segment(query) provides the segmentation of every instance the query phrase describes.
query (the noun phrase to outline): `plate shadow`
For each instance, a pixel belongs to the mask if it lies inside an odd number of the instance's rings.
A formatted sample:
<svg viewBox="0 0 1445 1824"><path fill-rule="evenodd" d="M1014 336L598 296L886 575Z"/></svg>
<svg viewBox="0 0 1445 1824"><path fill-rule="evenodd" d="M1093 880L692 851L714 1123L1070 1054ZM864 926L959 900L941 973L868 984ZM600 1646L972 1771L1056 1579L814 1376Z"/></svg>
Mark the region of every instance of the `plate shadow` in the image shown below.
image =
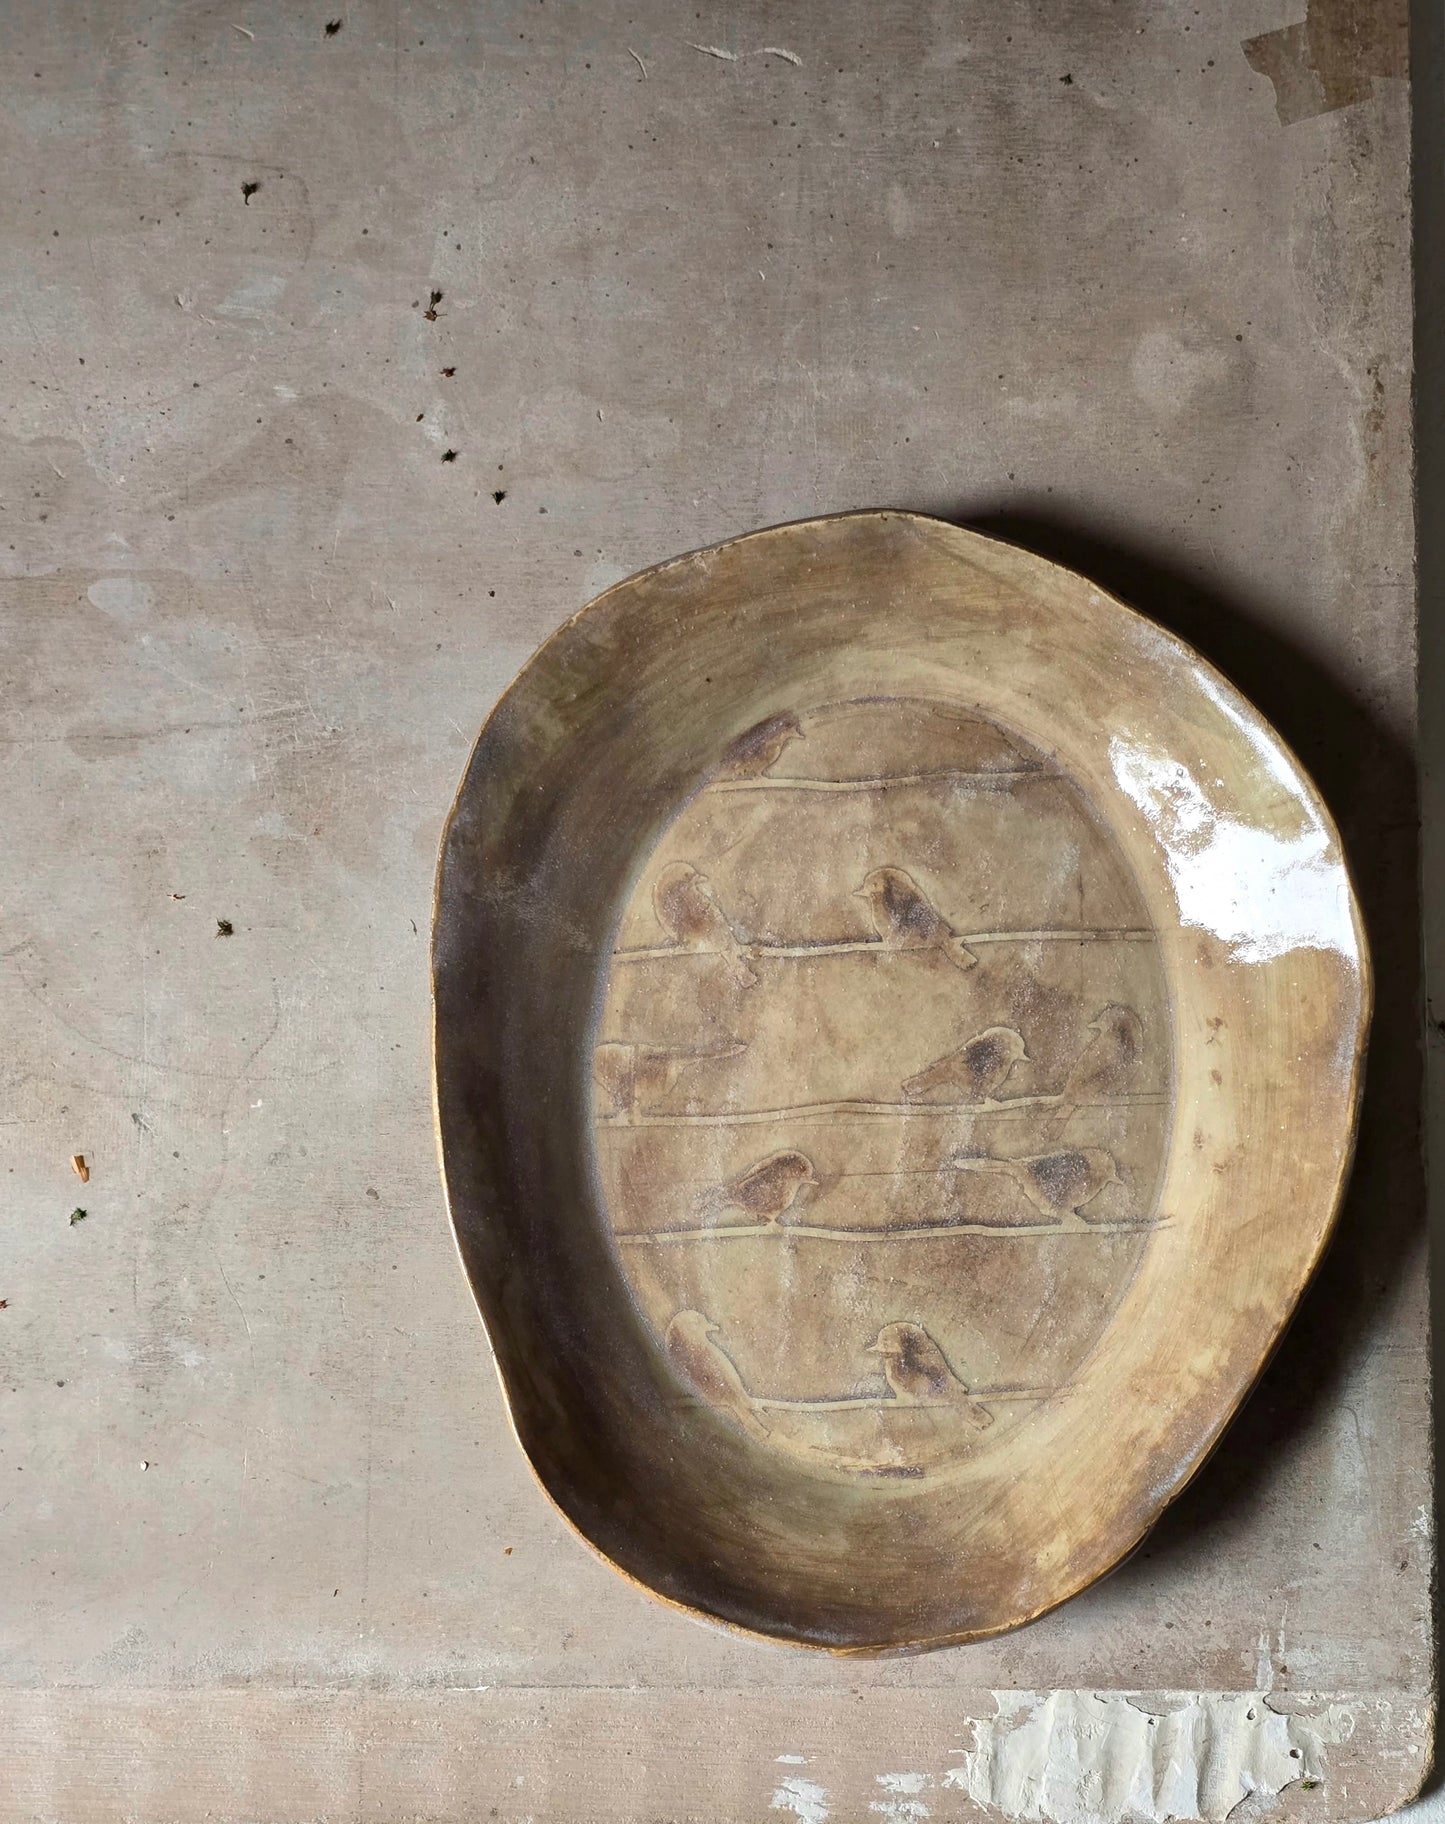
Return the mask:
<svg viewBox="0 0 1445 1824"><path fill-rule="evenodd" d="M1195 646L1262 710L1312 775L1341 830L1374 957L1376 1001L1355 1165L1334 1239L1283 1340L1248 1400L1192 1483L1164 1513L1141 1550L1108 1579L1111 1596L1174 1559L1217 1550L1268 1493L1271 1474L1339 1391L1352 1365L1369 1349L1407 1261L1426 1245L1420 1112L1422 1087L1418 794L1413 753L1349 684L1250 609L1142 540L1105 539L1070 515L1051 496L1046 506L1026 499L968 505L943 515L959 525L1023 546L1085 575Z"/></svg>

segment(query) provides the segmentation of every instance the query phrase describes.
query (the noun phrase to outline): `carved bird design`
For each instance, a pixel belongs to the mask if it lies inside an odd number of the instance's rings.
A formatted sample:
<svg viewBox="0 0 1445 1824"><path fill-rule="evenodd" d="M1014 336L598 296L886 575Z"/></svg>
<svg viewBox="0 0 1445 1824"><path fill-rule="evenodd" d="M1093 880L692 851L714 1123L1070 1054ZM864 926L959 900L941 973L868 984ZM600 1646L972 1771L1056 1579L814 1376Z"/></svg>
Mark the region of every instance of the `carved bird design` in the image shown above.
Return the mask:
<svg viewBox="0 0 1445 1824"><path fill-rule="evenodd" d="M992 1100L1017 1064L1030 1061L1021 1035L1010 1027L992 1026L975 1035L960 1048L939 1059L901 1085L906 1100L927 1103L980 1103Z"/></svg>
<svg viewBox="0 0 1445 1824"><path fill-rule="evenodd" d="M1053 1120L1055 1133L1061 1133L1080 1104L1108 1099L1125 1092L1133 1080L1142 1054L1143 1028L1138 1015L1125 1005L1111 1004L1103 1008L1086 1027L1091 1035L1068 1072Z"/></svg>
<svg viewBox="0 0 1445 1824"><path fill-rule="evenodd" d="M751 1165L724 1184L706 1191L698 1201L698 1208L705 1215L715 1217L730 1209L739 1210L759 1222L774 1223L791 1208L804 1190L816 1188L819 1182L812 1161L802 1152L785 1149Z"/></svg>
<svg viewBox="0 0 1445 1824"><path fill-rule="evenodd" d="M868 902L871 917L881 942L890 948L938 951L962 971L974 967L978 958L966 948L911 875L902 869L890 866L871 870L855 894Z"/></svg>
<svg viewBox="0 0 1445 1824"><path fill-rule="evenodd" d="M686 1309L674 1315L667 1328L664 1340L671 1360L694 1389L710 1404L737 1420L746 1429L762 1437L769 1436L769 1428L755 1410L739 1371L727 1352L714 1339L720 1327L701 1311Z"/></svg>
<svg viewBox="0 0 1445 1824"><path fill-rule="evenodd" d="M993 1414L970 1398L970 1390L955 1374L938 1344L921 1325L910 1322L896 1322L885 1325L866 1353L880 1355L885 1379L896 1400L911 1404L944 1402L965 1403L969 1419L981 1429L993 1423Z"/></svg>
<svg viewBox="0 0 1445 1824"><path fill-rule="evenodd" d="M713 1047L664 1047L621 1041L600 1041L593 1053L594 1081L611 1101L613 1114L635 1113L663 1099L688 1070L707 1060L722 1060L737 1056L747 1048L741 1041Z"/></svg>
<svg viewBox="0 0 1445 1824"><path fill-rule="evenodd" d="M721 776L729 778L754 778L766 775L792 741L806 738L799 718L793 712L784 712L768 718L743 734L730 744L723 757Z"/></svg>
<svg viewBox="0 0 1445 1824"><path fill-rule="evenodd" d="M667 864L656 877L652 895L654 914L672 944L694 951L714 950L726 957L738 986L746 988L756 984L758 977L745 958L731 924L720 907L709 879L690 863L681 860Z"/></svg>
<svg viewBox="0 0 1445 1824"><path fill-rule="evenodd" d="M947 1161L947 1169L1005 1176L1012 1180L1039 1213L1051 1219L1076 1216L1109 1186L1122 1183L1114 1157L1104 1148L1086 1147L1017 1158L999 1158L958 1152Z"/></svg>

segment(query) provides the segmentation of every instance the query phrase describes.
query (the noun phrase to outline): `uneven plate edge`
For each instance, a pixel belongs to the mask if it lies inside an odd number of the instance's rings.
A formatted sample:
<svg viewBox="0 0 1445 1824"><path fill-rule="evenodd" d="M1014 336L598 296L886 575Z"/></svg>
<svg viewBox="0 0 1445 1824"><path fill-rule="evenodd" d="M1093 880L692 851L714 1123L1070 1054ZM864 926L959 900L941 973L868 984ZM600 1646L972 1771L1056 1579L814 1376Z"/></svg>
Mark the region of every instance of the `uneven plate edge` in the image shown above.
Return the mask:
<svg viewBox="0 0 1445 1824"><path fill-rule="evenodd" d="M1374 1010L1374 968L1349 856L1334 817L1310 772L1272 724L1220 669L1184 639L1082 573L1015 542L978 532L939 517L890 508L868 508L776 523L673 556L623 577L566 617L532 652L491 706L469 750L441 832L434 875L429 969L433 1131L449 1228L499 1386L508 1427L532 1477L549 1504L593 1556L653 1601L739 1638L819 1652L838 1658L886 1658L981 1642L1028 1626L1114 1573L1136 1553L1167 1510L1198 1477L1277 1354L1333 1240L1355 1160L1370 1027ZM744 544L855 521L895 523L956 549L961 558L974 551L1005 550L1073 585L1083 582L1112 609L1168 647L1176 663L1202 672L1240 718L1281 757L1336 850L1348 897L1359 982L1359 1009L1351 1052L1348 1126L1328 1200L1322 1197L1314 1247L1305 1260L1287 1308L1264 1355L1181 1469L1172 1492L1102 1570L1085 1574L1027 1614L993 1625L907 1639L883 1645L837 1643L772 1629L752 1627L660 1591L606 1553L562 1506L542 1479L521 1436L476 1285L469 1271L453 1203L442 1124L438 1053L438 937L450 842L479 750L490 727L536 663L585 616L644 579L655 578Z"/></svg>

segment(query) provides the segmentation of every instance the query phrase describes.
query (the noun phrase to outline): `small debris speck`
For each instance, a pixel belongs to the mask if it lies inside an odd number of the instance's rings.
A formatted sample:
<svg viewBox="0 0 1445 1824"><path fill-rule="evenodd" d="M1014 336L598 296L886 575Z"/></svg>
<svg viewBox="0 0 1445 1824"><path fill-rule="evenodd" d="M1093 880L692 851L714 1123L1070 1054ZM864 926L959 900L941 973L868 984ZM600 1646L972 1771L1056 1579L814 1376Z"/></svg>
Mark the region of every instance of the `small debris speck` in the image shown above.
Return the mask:
<svg viewBox="0 0 1445 1824"><path fill-rule="evenodd" d="M450 378L454 376L456 372L455 365L442 368L441 372L442 376Z"/></svg>
<svg viewBox="0 0 1445 1824"><path fill-rule="evenodd" d="M8 1298L0 1298L0 1310L8 1309L9 1303Z"/></svg>
<svg viewBox="0 0 1445 1824"><path fill-rule="evenodd" d="M150 1460L142 1460L140 1466L143 1471L147 1471L151 1466Z"/></svg>
<svg viewBox="0 0 1445 1824"><path fill-rule="evenodd" d="M503 489L494 490L492 497L495 503L500 505L507 498L507 491Z"/></svg>
<svg viewBox="0 0 1445 1824"><path fill-rule="evenodd" d="M326 22L324 30L327 37L333 37L339 33L344 23L344 19L337 19Z"/></svg>
<svg viewBox="0 0 1445 1824"><path fill-rule="evenodd" d="M434 323L437 319L437 306L443 299L443 292L439 289L433 289L430 295L429 305L424 314L426 320Z"/></svg>
<svg viewBox="0 0 1445 1824"><path fill-rule="evenodd" d="M1067 73L1060 77L1060 82L1067 86L1072 86L1074 80L1071 73Z"/></svg>
<svg viewBox="0 0 1445 1824"><path fill-rule="evenodd" d="M70 1226L74 1226L77 1223L86 1219L88 1215L87 1209L77 1207L70 1212L69 1221Z"/></svg>
<svg viewBox="0 0 1445 1824"><path fill-rule="evenodd" d="M454 449L448 449L442 453L441 460L445 463L456 462L459 453Z"/></svg>
<svg viewBox="0 0 1445 1824"><path fill-rule="evenodd" d="M248 205L251 198L261 187L259 181L246 181L242 185L243 202Z"/></svg>
<svg viewBox="0 0 1445 1824"><path fill-rule="evenodd" d="M234 934L233 922L229 919L217 919L217 937L229 937Z"/></svg>
<svg viewBox="0 0 1445 1824"><path fill-rule="evenodd" d="M504 1555L512 1555L514 1548L508 1547L504 1549Z"/></svg>
<svg viewBox="0 0 1445 1824"><path fill-rule="evenodd" d="M73 1170L83 1183L89 1183L90 1173L88 1165L83 1154L76 1154L71 1157L71 1165Z"/></svg>

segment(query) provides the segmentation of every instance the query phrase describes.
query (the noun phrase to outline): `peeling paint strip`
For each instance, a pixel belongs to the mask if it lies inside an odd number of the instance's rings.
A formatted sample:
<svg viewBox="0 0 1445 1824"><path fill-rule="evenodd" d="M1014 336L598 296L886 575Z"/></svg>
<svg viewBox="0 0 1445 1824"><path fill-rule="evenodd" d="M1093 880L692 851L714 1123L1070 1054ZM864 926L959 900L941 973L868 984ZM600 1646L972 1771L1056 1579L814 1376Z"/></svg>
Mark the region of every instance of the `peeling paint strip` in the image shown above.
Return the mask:
<svg viewBox="0 0 1445 1824"><path fill-rule="evenodd" d="M1298 1780L1322 1781L1327 1775L1326 1747L1346 1740L1355 1727L1355 1705L1333 1702L1317 1713L1280 1713L1263 1693L1184 1693L1148 1700L1134 1693L995 1692L996 1718L974 1722L975 1744L944 1777L944 1784L1022 1824L1164 1824L1165 1820L1205 1820L1218 1824L1244 1799L1254 1793L1272 1796Z"/></svg>

